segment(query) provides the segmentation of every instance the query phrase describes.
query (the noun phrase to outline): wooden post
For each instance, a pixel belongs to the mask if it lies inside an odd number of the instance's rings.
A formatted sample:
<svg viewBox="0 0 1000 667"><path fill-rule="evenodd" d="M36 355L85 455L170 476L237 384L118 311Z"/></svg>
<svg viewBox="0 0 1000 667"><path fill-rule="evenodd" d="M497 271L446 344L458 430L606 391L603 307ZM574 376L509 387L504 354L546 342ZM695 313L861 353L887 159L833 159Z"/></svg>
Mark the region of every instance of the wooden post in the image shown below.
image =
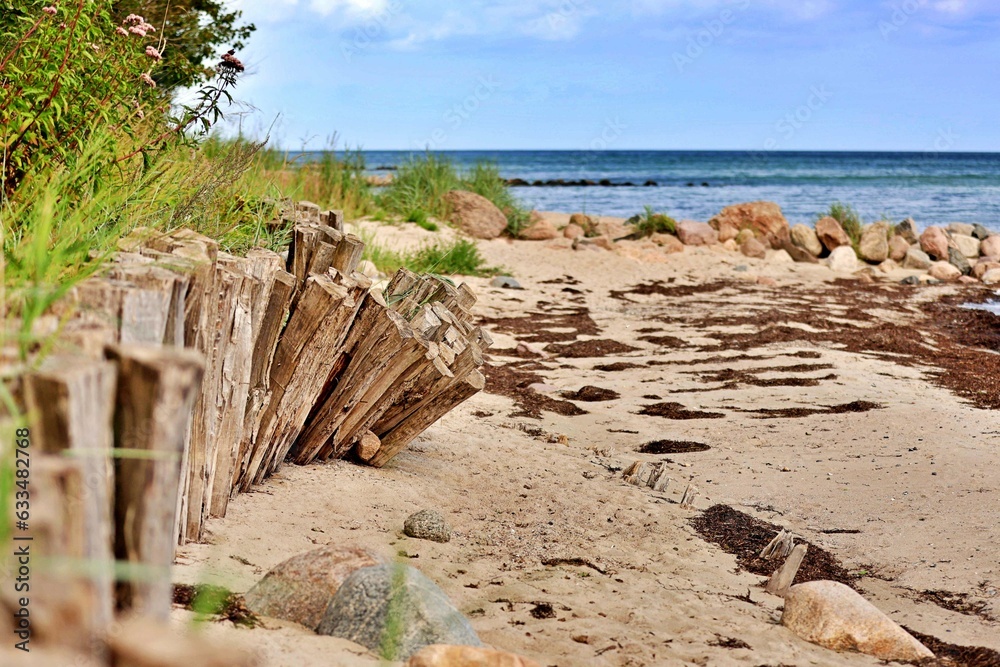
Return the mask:
<svg viewBox="0 0 1000 667"><path fill-rule="evenodd" d="M71 357L50 357L40 369L24 377L25 403L32 422L33 443L39 452L53 455L66 454L78 468L80 493L65 500L74 503L72 523L62 529L80 531L80 543L66 553L50 554L77 558L84 562L79 577L89 590L89 601L82 620L93 633L100 633L111 623L113 611L112 491L114 487L111 449L113 442L112 422L116 389L116 367L111 363Z"/></svg>
<svg viewBox="0 0 1000 667"><path fill-rule="evenodd" d="M768 593L784 597L788 589L792 584L799 568L807 552L807 544L799 544L793 548L790 555L781 567L772 574L765 588Z"/></svg>
<svg viewBox="0 0 1000 667"><path fill-rule="evenodd" d="M795 536L784 528L762 549L759 557L763 559L770 559L776 556L783 558L787 557L790 553L795 545Z"/></svg>
<svg viewBox="0 0 1000 667"><path fill-rule="evenodd" d="M683 509L693 509L694 505L694 501L698 494L698 488L693 483L689 483L684 492L679 506Z"/></svg>
<svg viewBox="0 0 1000 667"><path fill-rule="evenodd" d="M108 348L108 357L118 365L118 379L115 421L115 446L120 451L115 468L115 556L129 565L128 576L118 584L118 603L120 608L134 610L162 620L168 620L172 598L170 571L176 544L173 530L180 489L181 462L186 435L204 369L201 355L190 350L160 349L132 346L113 346Z"/></svg>

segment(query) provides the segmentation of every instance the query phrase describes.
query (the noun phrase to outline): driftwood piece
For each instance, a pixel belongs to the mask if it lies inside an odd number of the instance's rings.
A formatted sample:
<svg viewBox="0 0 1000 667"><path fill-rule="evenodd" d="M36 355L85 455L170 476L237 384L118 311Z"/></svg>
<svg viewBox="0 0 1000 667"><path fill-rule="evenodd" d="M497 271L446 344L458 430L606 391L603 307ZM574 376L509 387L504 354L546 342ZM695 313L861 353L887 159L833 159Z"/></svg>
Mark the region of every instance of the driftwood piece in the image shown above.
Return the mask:
<svg viewBox="0 0 1000 667"><path fill-rule="evenodd" d="M345 216L343 210L330 210L321 214L320 219L324 224L338 231L344 232Z"/></svg>
<svg viewBox="0 0 1000 667"><path fill-rule="evenodd" d="M344 275L351 275L357 267L361 259L364 248L364 242L358 237L352 234L346 234L336 245L336 250L334 256L330 265Z"/></svg>
<svg viewBox="0 0 1000 667"><path fill-rule="evenodd" d="M383 466L420 434L448 412L483 389L485 385L485 379L481 372L473 371L470 375L452 384L448 389L429 400L423 402L406 420L387 433L375 433L381 438L381 446L378 452L369 463L377 468Z"/></svg>
<svg viewBox="0 0 1000 667"><path fill-rule="evenodd" d="M656 469L649 479L648 486L655 492L666 492L669 483L668 470L666 463L660 463L657 470Z"/></svg>
<svg viewBox="0 0 1000 667"><path fill-rule="evenodd" d="M39 452L53 455L64 454L78 469L79 480L66 480L67 484L80 487L62 500L71 504L69 522L61 528L73 546L57 553L43 553L49 557L62 556L79 559L81 563L74 581L86 587L86 601L81 622L95 635L104 631L113 619L112 493L114 486L111 453L113 442L112 423L116 390L116 369L113 363L71 357L50 357L40 369L24 377L25 404L32 422L33 443ZM37 477L32 483L39 485Z"/></svg>
<svg viewBox="0 0 1000 667"><path fill-rule="evenodd" d="M693 509L695 500L699 492L698 488L693 483L689 483L684 492L679 506L683 509Z"/></svg>
<svg viewBox="0 0 1000 667"><path fill-rule="evenodd" d="M311 409L331 378L350 325L360 306L360 296L335 283L329 275L308 277L302 295L278 345L271 371L272 395L268 405L262 412L261 425L255 439L247 476L240 488L245 491L251 483L258 483L277 469L302 430Z"/></svg>
<svg viewBox="0 0 1000 667"><path fill-rule="evenodd" d="M115 424L115 446L121 451L115 465L115 556L128 564L125 577L118 584L117 596L119 608L131 609L165 621L169 616L172 597L170 567L173 561L176 541L173 531L180 487L181 463L185 439L204 368L201 355L193 351L168 348L156 349L133 346L115 346L108 349L108 357L118 365Z"/></svg>
<svg viewBox="0 0 1000 667"><path fill-rule="evenodd" d="M759 557L763 559L770 559L774 557L786 558L791 552L795 544L795 536L784 528L760 551Z"/></svg>
<svg viewBox="0 0 1000 667"><path fill-rule="evenodd" d="M772 574L765 588L765 590L769 593L783 597L793 582L799 568L807 552L807 544L799 544L792 549L790 554L782 566Z"/></svg>

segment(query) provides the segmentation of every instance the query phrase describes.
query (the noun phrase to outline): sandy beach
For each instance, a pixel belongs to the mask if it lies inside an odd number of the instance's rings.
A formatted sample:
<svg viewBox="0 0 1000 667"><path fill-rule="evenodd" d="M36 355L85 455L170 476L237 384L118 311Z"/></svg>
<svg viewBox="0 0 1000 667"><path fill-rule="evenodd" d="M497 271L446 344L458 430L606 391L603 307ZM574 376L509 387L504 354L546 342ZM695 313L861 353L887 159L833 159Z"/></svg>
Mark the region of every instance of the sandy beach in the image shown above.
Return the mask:
<svg viewBox="0 0 1000 667"><path fill-rule="evenodd" d="M986 289L946 285L908 288L885 278L869 284L816 265L750 259L717 246L667 255L645 242L622 242L614 252L595 247L498 239L478 243L488 261L516 278L523 290L493 288L487 278L467 279L481 298L474 310L495 335L487 389L441 420L383 469L363 468L345 461L302 467L289 465L256 491L233 500L228 518L210 523L208 543L182 547L175 575L179 582L215 582L245 592L275 564L320 545L358 546L416 567L441 586L487 644L552 665L876 665L876 658L827 650L800 640L778 623L782 600L762 591L764 577L751 573L721 546L706 540L691 524L707 509L721 505L785 528L838 559L856 588L901 625L948 643L1000 650L1000 571L996 559L995 490L1000 484L1000 452L991 407L996 355L971 345L988 343L987 314L937 305L940 300L982 299ZM254 631L210 623L209 630L259 650L271 665L365 665L379 662L365 648L269 618ZM401 533L404 518L425 507L442 512L454 530L452 542L441 544L408 538ZM636 460L667 462L671 482L663 494L627 485L621 471ZM430 234L408 226L378 228L378 241L398 248L418 244ZM682 509L678 501L690 483L699 490L693 509Z"/></svg>

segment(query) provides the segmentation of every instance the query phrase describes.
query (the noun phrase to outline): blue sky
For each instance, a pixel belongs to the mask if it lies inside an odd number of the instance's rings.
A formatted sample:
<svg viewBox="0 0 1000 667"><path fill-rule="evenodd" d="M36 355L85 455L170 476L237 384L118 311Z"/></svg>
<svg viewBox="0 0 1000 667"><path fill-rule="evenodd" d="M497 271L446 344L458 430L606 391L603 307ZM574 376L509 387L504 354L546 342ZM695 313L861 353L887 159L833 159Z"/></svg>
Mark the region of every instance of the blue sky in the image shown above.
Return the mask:
<svg viewBox="0 0 1000 667"><path fill-rule="evenodd" d="M278 117L271 137L285 148L323 148L334 131L342 143L369 149L689 149L999 151L1000 4L994 0L625 0L614 2L594 0L238 0L233 3L258 29L241 56L250 68L237 93L259 111L243 120L244 129L261 134Z"/></svg>

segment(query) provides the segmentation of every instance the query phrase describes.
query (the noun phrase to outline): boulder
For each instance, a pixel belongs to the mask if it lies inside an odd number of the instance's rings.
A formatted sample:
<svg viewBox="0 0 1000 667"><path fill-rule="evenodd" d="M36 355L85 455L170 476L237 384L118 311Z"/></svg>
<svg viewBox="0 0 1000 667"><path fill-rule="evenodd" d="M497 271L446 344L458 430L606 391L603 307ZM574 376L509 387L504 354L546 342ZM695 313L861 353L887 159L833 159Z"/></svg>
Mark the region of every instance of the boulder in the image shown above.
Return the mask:
<svg viewBox="0 0 1000 667"><path fill-rule="evenodd" d="M823 252L823 246L816 233L815 229L807 225L800 223L792 227L790 231L791 241L794 245L808 252L818 258Z"/></svg>
<svg viewBox="0 0 1000 667"><path fill-rule="evenodd" d="M965 255L956 247L950 247L948 250L948 261L960 271L962 275L969 275L972 269L971 265Z"/></svg>
<svg viewBox="0 0 1000 667"><path fill-rule="evenodd" d="M907 253L911 246L903 237L896 235L889 240L889 258L897 262L902 262L905 258Z"/></svg>
<svg viewBox="0 0 1000 667"><path fill-rule="evenodd" d="M506 230L508 222L503 212L489 200L477 194L461 190L454 190L444 194L444 199L449 208L449 220L465 233L473 238L482 239L493 239L498 237Z"/></svg>
<svg viewBox="0 0 1000 667"><path fill-rule="evenodd" d="M583 213L575 213L570 216L569 224L576 225L580 227L584 231L584 235L591 236L596 234L597 222L592 218Z"/></svg>
<svg viewBox="0 0 1000 667"><path fill-rule="evenodd" d="M686 245L692 246L709 245L714 245L719 243L719 236L716 230L706 223L687 220L682 220L676 224L676 234L679 240Z"/></svg>
<svg viewBox="0 0 1000 667"><path fill-rule="evenodd" d="M992 235L990 231L982 225L977 223L973 227L973 231L972 236L982 241Z"/></svg>
<svg viewBox="0 0 1000 667"><path fill-rule="evenodd" d="M926 270L931 266L932 262L931 258L926 253L916 246L911 246L907 252L903 264L903 268L910 269Z"/></svg>
<svg viewBox="0 0 1000 667"><path fill-rule="evenodd" d="M853 273L860 268L857 256L853 248L849 245L845 245L837 247L833 250L827 260L828 265L830 269L836 272L849 273Z"/></svg>
<svg viewBox="0 0 1000 667"><path fill-rule="evenodd" d="M757 238L753 230L749 229L744 229L737 234L734 239L738 246L741 246L749 240Z"/></svg>
<svg viewBox="0 0 1000 667"><path fill-rule="evenodd" d="M889 225L885 222L877 222L863 228L859 245L859 254L862 259L868 262L875 263L880 263L889 258L889 245L888 241Z"/></svg>
<svg viewBox="0 0 1000 667"><path fill-rule="evenodd" d="M981 255L985 257L996 258L1000 259L1000 235L992 235L981 241Z"/></svg>
<svg viewBox="0 0 1000 667"><path fill-rule="evenodd" d="M831 252L837 248L851 245L851 239L844 230L839 221L832 217L826 216L817 221L815 226L815 230L820 241L825 248Z"/></svg>
<svg viewBox="0 0 1000 667"><path fill-rule="evenodd" d="M468 621L452 604L440 588L416 569L406 565L396 564L368 567L357 570L343 583L331 602L316 630L319 634L339 637L363 645L388 660L405 660L422 648L436 644L482 646L481 642Z"/></svg>
<svg viewBox="0 0 1000 667"><path fill-rule="evenodd" d="M413 655L407 663L407 667L541 667L537 662L512 654L492 649L462 646L454 646L434 645L423 648Z"/></svg>
<svg viewBox="0 0 1000 667"><path fill-rule="evenodd" d="M792 264L795 260L785 249L778 249L766 257L769 264Z"/></svg>
<svg viewBox="0 0 1000 667"><path fill-rule="evenodd" d="M747 240L741 245L740 250L743 255L752 258L765 259L767 254L765 245L760 241L755 238L752 238Z"/></svg>
<svg viewBox="0 0 1000 667"><path fill-rule="evenodd" d="M570 222L563 230L563 236L569 239L573 239L586 236L584 228L577 224Z"/></svg>
<svg viewBox="0 0 1000 667"><path fill-rule="evenodd" d="M413 538L422 539L443 543L449 542L451 538L451 529L441 514L434 510L421 510L408 517L404 523L404 534Z"/></svg>
<svg viewBox="0 0 1000 667"><path fill-rule="evenodd" d="M554 239L560 234L552 222L545 218L534 213L531 217L531 224L519 232L518 237L525 240L533 240L537 241Z"/></svg>
<svg viewBox="0 0 1000 667"><path fill-rule="evenodd" d="M959 277L958 282L961 284L979 284L980 281L971 276L967 275L963 275Z"/></svg>
<svg viewBox="0 0 1000 667"><path fill-rule="evenodd" d="M669 234L656 233L652 235L651 240L659 246L664 253L669 254L680 253L684 251L685 245L676 237Z"/></svg>
<svg viewBox="0 0 1000 667"><path fill-rule="evenodd" d="M939 261L933 263L930 268L928 273L932 278L943 281L948 281L955 280L963 275L961 271L950 263L945 261Z"/></svg>
<svg viewBox="0 0 1000 667"><path fill-rule="evenodd" d="M1000 262L990 261L979 261L975 266L973 266L971 275L978 280L983 280L985 274L994 269L1000 269Z"/></svg>
<svg viewBox="0 0 1000 667"><path fill-rule="evenodd" d="M729 239L721 244L720 243L721 247L730 252L739 252L740 247L739 246L735 239Z"/></svg>
<svg viewBox="0 0 1000 667"><path fill-rule="evenodd" d="M790 256L795 262L810 263L818 263L819 259L814 254L807 250L796 245L790 241L783 246L782 250Z"/></svg>
<svg viewBox="0 0 1000 667"><path fill-rule="evenodd" d="M965 223L953 222L948 224L946 230L953 235L959 235L972 236L975 231L975 225Z"/></svg>
<svg viewBox="0 0 1000 667"><path fill-rule="evenodd" d="M788 222L782 213L780 206L772 202L757 201L729 206L725 208L708 223L719 232L719 240L724 241L734 237L732 230L752 229L757 237L773 248L781 248L783 243L790 240L790 231Z"/></svg>
<svg viewBox="0 0 1000 667"><path fill-rule="evenodd" d="M876 607L846 585L830 581L813 581L793 586L786 593L781 623L800 638L837 651L856 651L888 661L913 662L935 657L932 653Z"/></svg>
<svg viewBox="0 0 1000 667"><path fill-rule="evenodd" d="M248 608L256 614L295 622L314 630L321 620L324 612L343 582L356 570L378 564L375 558L365 551L356 548L332 546L326 546L293 557L277 565L260 580L245 596Z"/></svg>
<svg viewBox="0 0 1000 667"><path fill-rule="evenodd" d="M980 257L981 245L981 241L971 236L957 234L953 234L951 240L955 248L959 250L964 257L974 259Z"/></svg>
<svg viewBox="0 0 1000 667"><path fill-rule="evenodd" d="M920 235L920 248L935 260L947 260L948 256L949 238L941 227L930 226Z"/></svg>
<svg viewBox="0 0 1000 667"><path fill-rule="evenodd" d="M893 228L894 234L901 237L911 245L918 243L919 239L915 221L911 218L907 218Z"/></svg>
<svg viewBox="0 0 1000 667"><path fill-rule="evenodd" d="M1000 283L1000 268L996 269L992 269L988 271L982 276L981 280L984 284L991 285Z"/></svg>
<svg viewBox="0 0 1000 667"><path fill-rule="evenodd" d="M519 290L524 289L516 279L510 276L496 276L490 281L490 286L503 289L512 289Z"/></svg>
<svg viewBox="0 0 1000 667"><path fill-rule="evenodd" d="M382 276L376 265L371 260L362 260L357 267L357 271L375 280L377 280Z"/></svg>

